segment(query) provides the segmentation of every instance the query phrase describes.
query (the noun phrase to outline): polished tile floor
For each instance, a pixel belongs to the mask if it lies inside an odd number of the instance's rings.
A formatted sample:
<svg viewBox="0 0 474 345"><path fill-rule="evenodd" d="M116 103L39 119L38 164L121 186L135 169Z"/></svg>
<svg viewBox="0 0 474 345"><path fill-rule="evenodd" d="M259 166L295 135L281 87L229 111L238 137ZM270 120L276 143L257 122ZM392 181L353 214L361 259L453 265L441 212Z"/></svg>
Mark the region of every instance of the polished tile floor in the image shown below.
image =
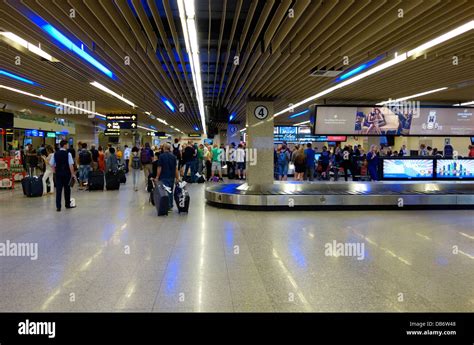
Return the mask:
<svg viewBox="0 0 474 345"><path fill-rule="evenodd" d="M190 185L191 205L189 215L175 212L166 217L157 217L155 209L148 203L148 194L143 190L134 193L129 182L120 191L100 192L74 191L78 208L57 213L54 206L54 196L39 198L25 198L18 187L16 191L0 190L0 243L38 243L38 260L25 257L0 257L0 311L248 311L474 311L474 211L462 210L428 211L319 211L257 212L216 209L204 203L204 185ZM363 260L353 256L326 256L326 243L364 243Z"/></svg>

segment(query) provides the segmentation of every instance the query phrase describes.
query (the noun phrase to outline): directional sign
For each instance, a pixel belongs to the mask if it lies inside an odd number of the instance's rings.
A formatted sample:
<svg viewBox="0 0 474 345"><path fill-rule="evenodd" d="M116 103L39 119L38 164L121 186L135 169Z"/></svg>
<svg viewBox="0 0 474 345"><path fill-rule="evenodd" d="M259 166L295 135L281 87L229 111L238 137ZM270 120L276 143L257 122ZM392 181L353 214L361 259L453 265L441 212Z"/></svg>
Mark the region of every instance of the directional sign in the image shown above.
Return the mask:
<svg viewBox="0 0 474 345"><path fill-rule="evenodd" d="M201 137L201 134L197 133L190 133L189 132L188 137L194 137L198 138Z"/></svg>
<svg viewBox="0 0 474 345"><path fill-rule="evenodd" d="M107 136L119 136L120 134L120 129L107 129L104 131L104 135Z"/></svg>
<svg viewBox="0 0 474 345"><path fill-rule="evenodd" d="M136 129L138 125L137 124L137 115L135 114L108 114L106 117L107 124L107 128L110 129L114 128L117 129Z"/></svg>
<svg viewBox="0 0 474 345"><path fill-rule="evenodd" d="M158 132L152 131L148 132L145 134L148 136L158 136Z"/></svg>
<svg viewBox="0 0 474 345"><path fill-rule="evenodd" d="M135 114L109 114L107 115L106 116L106 120L109 121L129 121L136 122L137 120L137 115Z"/></svg>

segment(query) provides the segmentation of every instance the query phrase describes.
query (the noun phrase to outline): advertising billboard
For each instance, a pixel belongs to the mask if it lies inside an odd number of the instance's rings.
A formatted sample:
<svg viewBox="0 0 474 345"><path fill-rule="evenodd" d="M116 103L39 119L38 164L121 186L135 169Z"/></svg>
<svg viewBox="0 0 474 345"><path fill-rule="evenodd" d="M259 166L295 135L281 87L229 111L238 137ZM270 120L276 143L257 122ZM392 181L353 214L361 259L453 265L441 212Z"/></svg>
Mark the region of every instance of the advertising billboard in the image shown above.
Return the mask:
<svg viewBox="0 0 474 345"><path fill-rule="evenodd" d="M403 135L422 136L472 136L474 132L474 108L446 107L434 107L404 108L396 106L316 106L313 135L336 135L389 136Z"/></svg>
<svg viewBox="0 0 474 345"><path fill-rule="evenodd" d="M438 179L454 179L452 178L461 179L474 179L474 160L450 159L438 159L436 163L437 165L436 170L436 174Z"/></svg>
<svg viewBox="0 0 474 345"><path fill-rule="evenodd" d="M430 179L434 177L433 170L433 159L383 159L383 178L394 179Z"/></svg>

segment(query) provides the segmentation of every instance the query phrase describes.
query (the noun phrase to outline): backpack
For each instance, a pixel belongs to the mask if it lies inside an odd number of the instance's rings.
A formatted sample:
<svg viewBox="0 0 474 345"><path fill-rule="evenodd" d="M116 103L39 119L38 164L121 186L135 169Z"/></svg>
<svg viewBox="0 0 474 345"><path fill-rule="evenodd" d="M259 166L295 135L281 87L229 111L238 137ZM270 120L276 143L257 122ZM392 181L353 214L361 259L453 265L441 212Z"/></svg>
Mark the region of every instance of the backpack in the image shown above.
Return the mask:
<svg viewBox="0 0 474 345"><path fill-rule="evenodd" d="M173 146L173 154L175 157L180 158L180 144L176 144L178 145L176 147L174 143Z"/></svg>
<svg viewBox="0 0 474 345"><path fill-rule="evenodd" d="M85 150L81 150L79 153L79 164L82 165L90 165L90 164L92 160L91 154L89 151Z"/></svg>
<svg viewBox="0 0 474 345"><path fill-rule="evenodd" d="M287 153L286 151L283 151L278 154L278 163L281 164L286 164L288 160Z"/></svg>
<svg viewBox="0 0 474 345"><path fill-rule="evenodd" d="M132 161L132 168L135 169L140 169L140 158L137 154L136 156L133 156Z"/></svg>
<svg viewBox="0 0 474 345"><path fill-rule="evenodd" d="M140 159L142 164L150 164L152 160L151 159L148 148L144 148L143 150L142 148L140 155Z"/></svg>

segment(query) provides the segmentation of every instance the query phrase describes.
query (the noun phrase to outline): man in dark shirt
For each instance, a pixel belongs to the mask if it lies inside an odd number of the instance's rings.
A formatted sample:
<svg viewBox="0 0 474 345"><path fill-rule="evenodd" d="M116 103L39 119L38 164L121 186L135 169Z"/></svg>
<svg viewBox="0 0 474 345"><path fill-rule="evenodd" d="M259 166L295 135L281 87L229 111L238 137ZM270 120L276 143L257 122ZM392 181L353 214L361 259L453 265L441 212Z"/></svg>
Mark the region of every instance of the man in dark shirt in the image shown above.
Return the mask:
<svg viewBox="0 0 474 345"><path fill-rule="evenodd" d="M93 170L96 171L98 168L98 160L99 154L98 150L97 150L95 145L91 145L91 147L90 151L92 155L92 163L91 165Z"/></svg>
<svg viewBox="0 0 474 345"><path fill-rule="evenodd" d="M197 154L192 144L190 143L185 147L183 155L183 159L185 166L184 175L182 176L186 177L187 175L188 170L190 170L192 176L191 177L191 181L194 182L195 178L193 175L194 168L193 167L194 162L194 158Z"/></svg>
<svg viewBox="0 0 474 345"><path fill-rule="evenodd" d="M163 152L159 155L157 171L155 180L160 182L171 189L171 193L169 193L169 208L172 209L173 205L173 190L175 179L179 182L179 170L178 170L176 157L170 152L171 148L170 144L166 143L163 147Z"/></svg>
<svg viewBox="0 0 474 345"><path fill-rule="evenodd" d="M71 205L71 189L70 185L71 179L76 179L74 171L74 161L70 152L67 151L67 141L63 140L60 143L60 150L56 152L50 160L50 164L53 168L56 175L56 202L57 212L61 211L61 207L62 191L64 188L65 202L65 206L67 209L76 207L75 205Z"/></svg>

